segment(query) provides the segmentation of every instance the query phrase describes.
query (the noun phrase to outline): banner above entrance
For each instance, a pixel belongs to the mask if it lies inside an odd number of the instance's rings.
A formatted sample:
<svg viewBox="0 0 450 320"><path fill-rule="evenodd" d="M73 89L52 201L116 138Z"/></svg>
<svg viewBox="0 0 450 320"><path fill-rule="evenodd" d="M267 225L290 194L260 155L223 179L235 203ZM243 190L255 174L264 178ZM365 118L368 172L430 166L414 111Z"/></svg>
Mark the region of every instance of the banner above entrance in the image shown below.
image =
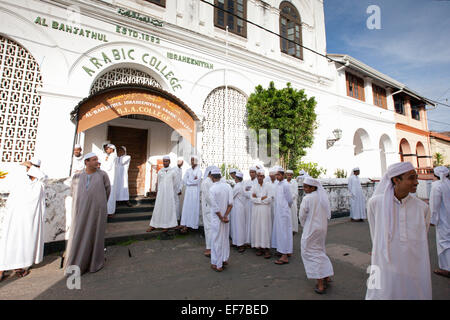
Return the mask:
<svg viewBox="0 0 450 320"><path fill-rule="evenodd" d="M134 87L126 88L110 88L100 92L82 101L72 113L73 115L78 114L77 134L103 123L119 117L135 114L149 116L161 120L175 130L195 147L195 142L196 126L195 121L197 119L191 110L175 97L163 91L159 92L159 89L149 88L138 88Z"/></svg>

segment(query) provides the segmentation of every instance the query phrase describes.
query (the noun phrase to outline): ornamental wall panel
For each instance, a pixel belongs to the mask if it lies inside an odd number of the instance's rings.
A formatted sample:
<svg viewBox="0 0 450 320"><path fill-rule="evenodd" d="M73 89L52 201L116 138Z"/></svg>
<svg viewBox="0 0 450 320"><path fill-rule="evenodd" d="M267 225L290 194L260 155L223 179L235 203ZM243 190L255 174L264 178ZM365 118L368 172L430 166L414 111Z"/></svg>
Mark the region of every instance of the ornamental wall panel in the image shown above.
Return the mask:
<svg viewBox="0 0 450 320"><path fill-rule="evenodd" d="M35 149L41 98L37 91L42 85L42 79L39 66L34 58L27 50L17 43L0 35L0 82L1 86L0 93L0 162L21 162L29 160L33 157Z"/></svg>

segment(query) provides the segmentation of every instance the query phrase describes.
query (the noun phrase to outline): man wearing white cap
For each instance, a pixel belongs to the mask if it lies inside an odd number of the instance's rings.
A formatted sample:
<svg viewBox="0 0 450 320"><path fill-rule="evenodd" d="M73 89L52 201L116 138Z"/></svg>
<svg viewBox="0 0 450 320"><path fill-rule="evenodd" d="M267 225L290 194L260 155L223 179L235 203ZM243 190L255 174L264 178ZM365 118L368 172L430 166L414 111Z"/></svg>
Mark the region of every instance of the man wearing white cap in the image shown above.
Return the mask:
<svg viewBox="0 0 450 320"><path fill-rule="evenodd" d="M211 174L213 185L210 190L211 208L212 217L211 218L211 236L212 240L211 251L211 268L216 271L220 272L223 271L223 266L228 264L230 250L229 237L230 224L229 226L229 215L233 205L233 195L232 188L225 182L221 181L221 170L217 168L211 171Z"/></svg>
<svg viewBox="0 0 450 320"><path fill-rule="evenodd" d="M174 228L178 225L176 217L175 197L176 193L176 173L170 167L170 156L163 156L163 163L164 167L159 170L157 176L157 192L155 205L150 223L150 227L146 230L149 232L161 227L165 233L170 228Z"/></svg>
<svg viewBox="0 0 450 320"><path fill-rule="evenodd" d="M449 169L443 166L434 167L434 175L440 180L433 183L430 196L431 222L432 225L436 226L436 240L439 268L433 271L435 273L446 277L450 277L450 188Z"/></svg>
<svg viewBox="0 0 450 320"><path fill-rule="evenodd" d="M288 256L292 254L293 250L293 241L292 224L291 207L293 203L292 196L289 185L284 178L285 176L285 170L281 167L277 167L277 172L276 177L279 182L276 187L276 191L274 196L275 206L272 236L272 247L276 249L279 254L282 256L273 263L280 265L289 263Z"/></svg>
<svg viewBox="0 0 450 320"><path fill-rule="evenodd" d="M181 219L180 226L182 226L182 233L187 233L187 228L198 229L200 210L200 190L202 177L202 173L200 168L198 165L198 157L194 155L191 158L191 163L192 167L188 169L183 178L183 182L186 187L184 200Z"/></svg>
<svg viewBox="0 0 450 320"><path fill-rule="evenodd" d="M247 193L244 188L243 179L243 174L237 171L235 179L236 184L232 190L233 194L233 207L230 215L230 219L232 244L238 248L238 252L243 253L245 250L245 244L247 240L247 207L248 197Z"/></svg>
<svg viewBox="0 0 450 320"><path fill-rule="evenodd" d="M117 158L116 147L112 144L108 144L106 150L107 155L101 165L101 169L107 173L110 182L111 190L108 200L108 215L114 214L116 209L116 200L117 178Z"/></svg>
<svg viewBox="0 0 450 320"><path fill-rule="evenodd" d="M243 186L248 198L246 207L246 233L245 244L247 247L251 247L251 220L252 208L253 204L251 200L250 201L251 195L251 189L257 182L256 175L256 171L258 170L256 166L253 166L249 168L249 170L250 180L248 180L244 181Z"/></svg>
<svg viewBox="0 0 450 320"><path fill-rule="evenodd" d="M14 269L17 276L22 277L26 276L29 272L29 267L39 263L43 260L44 246L44 232L45 198L44 183L41 181L44 175L37 167L27 161L21 164L26 167L26 178L15 185L11 191L6 206L6 214L3 221L3 226L0 236L0 282L5 276L4 271Z"/></svg>
<svg viewBox="0 0 450 320"><path fill-rule="evenodd" d="M272 223L274 220L274 213L275 203L274 198L276 191L276 185L278 184L278 180L276 178L277 171L276 167L273 167L269 169L269 177L267 177L265 178L265 182L269 184L271 190L271 194L270 194L272 199L271 204L271 215Z"/></svg>
<svg viewBox="0 0 450 320"><path fill-rule="evenodd" d="M82 148L80 144L76 144L74 147L73 152L72 169L71 176L76 173L82 171L84 168L84 162L82 152Z"/></svg>
<svg viewBox="0 0 450 320"><path fill-rule="evenodd" d="M334 274L331 262L326 253L325 245L327 232L328 221L331 217L331 213L328 195L318 180L314 179L310 177L306 177L303 182L303 187L306 195L303 197L299 212L300 222L303 227L303 231L301 239L301 254L306 273L308 279L317 279L317 284L315 290L316 293L321 294L325 293L327 283L331 281L329 277Z"/></svg>
<svg viewBox="0 0 450 320"><path fill-rule="evenodd" d="M39 169L41 173L38 178L39 181L44 181L49 177L42 171L41 166L41 160L36 157L33 157L29 162L35 167Z"/></svg>
<svg viewBox="0 0 450 320"><path fill-rule="evenodd" d="M372 247L370 276L367 282L368 289L366 295L367 300L379 299L384 300L402 299L411 300L432 298L430 264L427 236L430 218L430 211L427 204L409 193L415 193L418 183L417 174L412 164L408 162L400 162L390 166L377 187L374 194L368 203L368 218L372 242Z"/></svg>
<svg viewBox="0 0 450 320"><path fill-rule="evenodd" d="M299 186L302 186L303 184L303 182L306 177L309 177L309 174L305 171L303 170L301 170L299 171L299 175L296 179Z"/></svg>
<svg viewBox="0 0 450 320"><path fill-rule="evenodd" d="M211 171L214 169L219 169L215 166L210 166L206 168L201 186L201 199L202 211L201 209L202 215L203 223L205 238L205 243L206 249L204 253L205 256L210 257L211 251L211 214L210 210L212 204L209 195L209 190L213 184L211 177Z"/></svg>
<svg viewBox="0 0 450 320"><path fill-rule="evenodd" d="M271 206L272 199L271 194L272 191L269 182L264 182L265 174L264 170L260 169L257 172L257 183L252 187L251 194L251 200L253 204L252 210L251 241L251 246L257 249L256 255L261 257L264 253L264 258L269 259L271 256L270 250L271 244L272 227Z"/></svg>
<svg viewBox="0 0 450 320"><path fill-rule="evenodd" d="M116 201L126 201L127 206L131 207L131 203L129 201L129 195L128 176L128 172L131 161L131 156L127 154L127 150L125 146L121 146L118 150L117 168L116 181L117 179L116 194Z"/></svg>
<svg viewBox="0 0 450 320"><path fill-rule="evenodd" d="M82 274L88 271L95 272L99 270L103 267L105 259L104 254L104 241L107 218L107 200L111 192L111 187L107 173L98 169L98 156L94 153L89 153L84 156L85 168L83 171L75 174L72 179L71 193L73 200L70 233L66 253L65 266L66 270L69 266L75 265L79 267Z"/></svg>
<svg viewBox="0 0 450 320"><path fill-rule="evenodd" d="M350 213L351 221L363 221L366 217L366 203L361 184L359 177L360 171L358 167L352 169L352 173L348 180L348 190L350 194Z"/></svg>
<svg viewBox="0 0 450 320"><path fill-rule="evenodd" d="M183 182L182 167L184 163L183 157L179 157L177 160L177 165L172 169L175 171L176 177L176 187L175 202L177 218L177 221L181 221L182 198L183 188Z"/></svg>
<svg viewBox="0 0 450 320"><path fill-rule="evenodd" d="M291 192L292 196L293 204L291 207L292 226L293 234L298 233L299 224L298 213L298 205L297 201L298 197L298 185L297 181L293 178L293 170L287 170L286 173L286 180L290 187Z"/></svg>

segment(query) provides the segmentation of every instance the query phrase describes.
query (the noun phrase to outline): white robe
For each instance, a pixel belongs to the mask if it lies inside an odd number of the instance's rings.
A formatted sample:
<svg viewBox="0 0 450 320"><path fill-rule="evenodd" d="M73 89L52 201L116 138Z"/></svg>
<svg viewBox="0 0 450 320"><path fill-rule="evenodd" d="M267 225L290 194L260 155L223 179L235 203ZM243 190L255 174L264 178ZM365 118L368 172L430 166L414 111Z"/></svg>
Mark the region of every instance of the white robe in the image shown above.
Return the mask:
<svg viewBox="0 0 450 320"><path fill-rule="evenodd" d="M303 197L299 212L300 221L303 228L301 240L301 254L306 273L308 279L322 279L331 276L334 274L332 265L330 260L326 254L326 250L325 246L328 222L328 212L321 206L317 192L312 192Z"/></svg>
<svg viewBox="0 0 450 320"><path fill-rule="evenodd" d="M110 215L115 213L116 207L116 199L117 177L117 160L118 160L116 152L114 152L109 155L106 161L106 155L101 165L101 169L107 173L110 182L111 188L111 192L108 199L107 208L107 213Z"/></svg>
<svg viewBox="0 0 450 320"><path fill-rule="evenodd" d="M251 200L253 202L251 222L252 220L251 235L251 245L255 248L260 248L269 249L271 246L272 224L271 211L271 204L272 200L271 193L272 191L271 182L264 182L262 186L258 183L253 186L251 191L252 195ZM268 197L262 201L262 197ZM252 197L254 193L257 197Z"/></svg>
<svg viewBox="0 0 450 320"><path fill-rule="evenodd" d="M247 230L246 231L246 235L245 244L250 244L251 242L251 222L252 208L253 204L251 200L250 201L251 193L251 188L257 183L257 179L256 178L252 180L247 180L243 182L244 187L244 191L247 193L246 214L246 222L247 222L246 226ZM249 191L245 191L245 190L248 186L250 189Z"/></svg>
<svg viewBox="0 0 450 320"><path fill-rule="evenodd" d="M390 262L383 251L385 239L386 216L382 215L383 209L384 195L376 195L369 200L367 208L372 243L371 266L377 266L370 271L375 274L369 278L366 300L390 300L403 299L407 300L424 299L432 299L430 264L427 236L430 218L430 211L428 205L414 196L410 195L400 201L394 197L393 211L391 216L393 225L392 239L387 244Z"/></svg>
<svg viewBox="0 0 450 320"><path fill-rule="evenodd" d="M205 242L207 250L211 249L211 211L210 211L212 203L211 202L210 195L209 191L213 184L213 181L208 177L202 181L201 186L202 211L202 216L205 238Z"/></svg>
<svg viewBox="0 0 450 320"><path fill-rule="evenodd" d="M241 246L245 244L247 240L247 208L248 196L244 189L244 185L243 182L238 182L232 190L233 192L233 206L232 210L230 214L230 222L231 232L232 244L237 246Z"/></svg>
<svg viewBox="0 0 450 320"><path fill-rule="evenodd" d="M289 183L292 196L293 203L291 207L292 224L292 228L293 232L298 232L299 228L298 207L298 184L295 179L291 179Z"/></svg>
<svg viewBox="0 0 450 320"><path fill-rule="evenodd" d="M176 208L177 220L180 220L181 218L182 203L181 198L182 200L182 194L178 195L183 189L183 182L182 169L177 166L176 166L172 169L175 171L176 175L176 187L175 202Z"/></svg>
<svg viewBox="0 0 450 320"><path fill-rule="evenodd" d="M83 155L81 155L78 157L73 156L72 166L72 170L71 175L72 177L74 174L83 170L85 166L83 158Z"/></svg>
<svg viewBox="0 0 450 320"><path fill-rule="evenodd" d="M220 181L215 183L214 183L210 190L210 197L212 205L211 208L211 236L212 240L211 251L211 264L217 266L217 268L222 268L224 262L225 262L229 259L230 249L229 238L230 224L221 222L216 212L220 212L223 217L227 209L228 205L233 205L233 195L232 188L226 183Z"/></svg>
<svg viewBox="0 0 450 320"><path fill-rule="evenodd" d="M128 201L129 199L128 173L129 167L131 160L131 156L127 155L122 155L124 156L119 157L117 161L117 178L116 185L117 183L116 190L116 201Z"/></svg>
<svg viewBox="0 0 450 320"><path fill-rule="evenodd" d="M439 268L445 270L450 271L450 192L444 185L443 181L436 181L432 186L430 197L431 223L436 226L436 241L438 258Z"/></svg>
<svg viewBox="0 0 450 320"><path fill-rule="evenodd" d="M366 219L366 203L361 184L359 177L355 175L351 175L348 180L348 190L350 194L350 218L357 220L362 219Z"/></svg>
<svg viewBox="0 0 450 320"><path fill-rule="evenodd" d="M169 167L167 168L162 168L158 171L157 180L157 195L150 225L155 228L172 228L178 225L176 217L175 196L176 189L175 187L176 177L175 172Z"/></svg>
<svg viewBox="0 0 450 320"><path fill-rule="evenodd" d="M269 184L271 192L271 194L270 192L272 200L271 203L271 214L272 224L274 220L275 204L274 198L276 193L276 187L278 183L278 180L275 180L273 183L270 179Z"/></svg>
<svg viewBox="0 0 450 320"><path fill-rule="evenodd" d="M200 189L202 178L202 173L200 167L197 165L195 169L189 168L185 174L183 180L184 185L186 186L183 206L181 220L180 225L188 227L194 229L198 229L199 222L200 208Z"/></svg>
<svg viewBox="0 0 450 320"><path fill-rule="evenodd" d="M8 199L6 207L6 213L2 225L0 239L0 271L27 268L35 264L42 262L44 250L44 230L45 198L44 183L37 179L31 181L27 176L19 183L15 187L11 192ZM39 170L33 166L30 170Z"/></svg>
<svg viewBox="0 0 450 320"><path fill-rule="evenodd" d="M293 250L292 218L291 213L291 207L293 203L289 185L285 179L276 185L276 190L274 198L275 203L274 210L274 216L272 236L272 247L276 249L279 253L286 254L292 254Z"/></svg>

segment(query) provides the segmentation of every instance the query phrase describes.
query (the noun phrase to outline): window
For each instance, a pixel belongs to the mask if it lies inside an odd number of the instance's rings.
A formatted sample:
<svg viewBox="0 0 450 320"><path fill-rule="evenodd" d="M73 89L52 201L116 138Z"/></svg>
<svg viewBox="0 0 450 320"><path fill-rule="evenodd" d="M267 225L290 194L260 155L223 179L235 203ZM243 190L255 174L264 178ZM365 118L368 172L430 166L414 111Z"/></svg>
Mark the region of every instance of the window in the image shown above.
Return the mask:
<svg viewBox="0 0 450 320"><path fill-rule="evenodd" d="M156 4L160 6L165 7L165 4L166 0L146 0L146 1Z"/></svg>
<svg viewBox="0 0 450 320"><path fill-rule="evenodd" d="M394 101L395 109L396 113L405 115L404 108L404 101L402 97L394 97Z"/></svg>
<svg viewBox="0 0 450 320"><path fill-rule="evenodd" d="M349 73L346 73L346 77L347 95L354 98L358 99L362 101L365 101L364 87L364 80Z"/></svg>
<svg viewBox="0 0 450 320"><path fill-rule="evenodd" d="M374 105L387 109L386 92L386 90L378 86L374 85L372 85L373 97L374 101Z"/></svg>
<svg viewBox="0 0 450 320"><path fill-rule="evenodd" d="M247 4L246 0L215 0L215 5L217 6L214 10L214 25L225 30L228 25L228 30L233 33L241 36L246 37L246 22L242 19L246 19Z"/></svg>
<svg viewBox="0 0 450 320"><path fill-rule="evenodd" d="M301 23L301 19L299 14L297 10L293 5L288 2L282 2L280 6L280 35L292 41L289 41L280 37L280 44L282 52L295 57L299 59L303 60L303 53L301 45L302 43Z"/></svg>
<svg viewBox="0 0 450 320"><path fill-rule="evenodd" d="M411 109L411 114L412 118L416 120L420 120L420 106L412 106Z"/></svg>

